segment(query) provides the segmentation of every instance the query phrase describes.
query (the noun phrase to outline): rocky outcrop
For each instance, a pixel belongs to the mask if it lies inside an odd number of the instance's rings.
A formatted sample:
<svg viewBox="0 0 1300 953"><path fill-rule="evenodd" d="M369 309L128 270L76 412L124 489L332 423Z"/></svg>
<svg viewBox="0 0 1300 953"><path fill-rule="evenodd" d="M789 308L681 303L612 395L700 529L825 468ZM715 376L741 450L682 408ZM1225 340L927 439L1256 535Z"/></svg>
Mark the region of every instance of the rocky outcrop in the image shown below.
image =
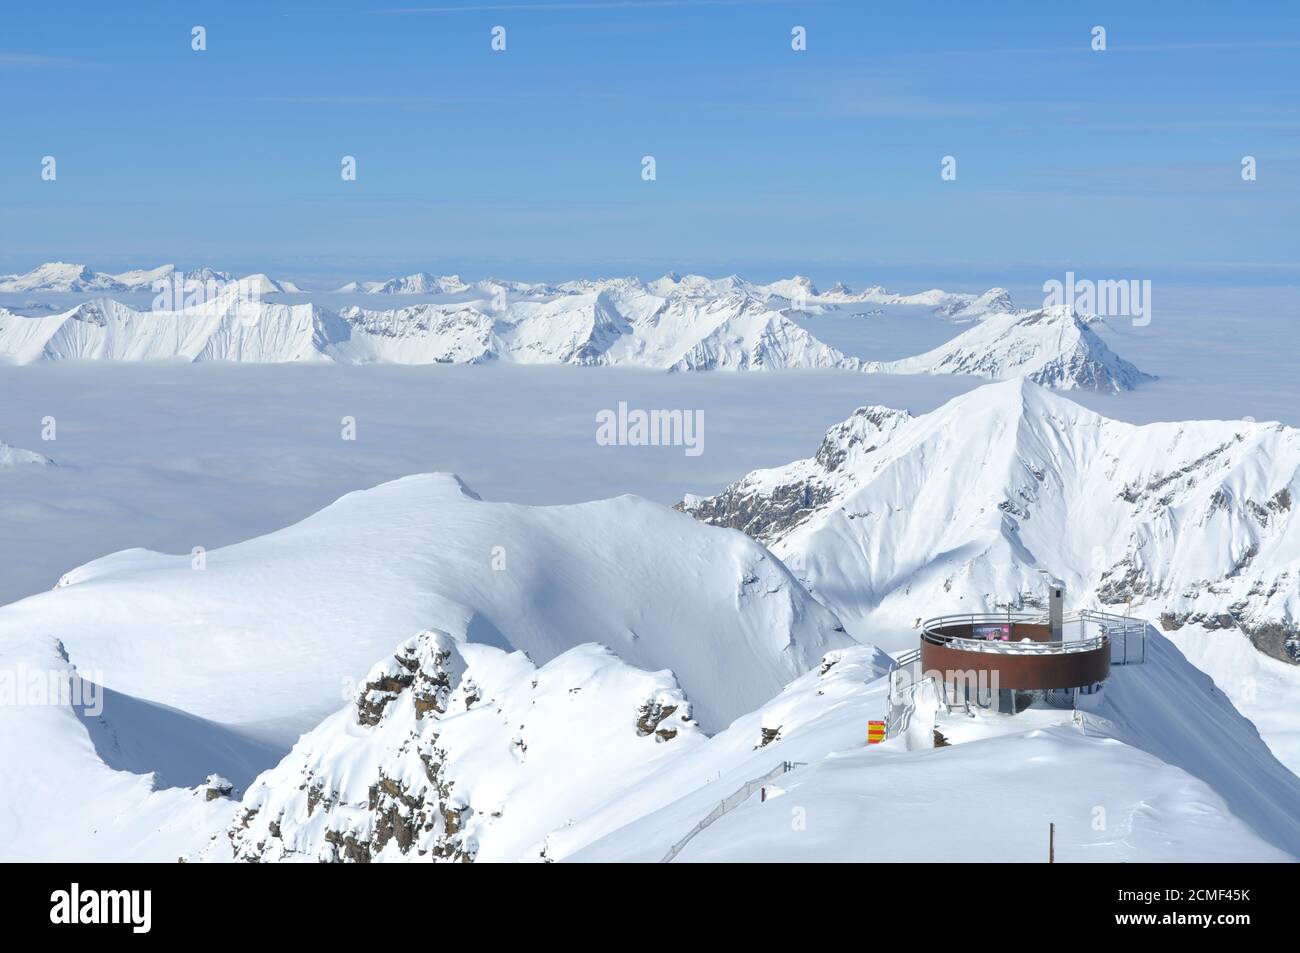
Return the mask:
<svg viewBox="0 0 1300 953"><path fill-rule="evenodd" d="M546 834L563 822L566 803L579 803L617 786L658 760L665 749L677 750L704 740L671 673L640 673L600 646L579 646L538 669L521 653L459 642L444 632L429 629L404 643L369 672L351 704L301 739L281 764L259 777L250 787L228 837L236 859L255 862L291 859L359 863L402 860L473 862L486 850L492 859L547 859ZM512 810L517 799L527 804L527 810Z"/></svg>

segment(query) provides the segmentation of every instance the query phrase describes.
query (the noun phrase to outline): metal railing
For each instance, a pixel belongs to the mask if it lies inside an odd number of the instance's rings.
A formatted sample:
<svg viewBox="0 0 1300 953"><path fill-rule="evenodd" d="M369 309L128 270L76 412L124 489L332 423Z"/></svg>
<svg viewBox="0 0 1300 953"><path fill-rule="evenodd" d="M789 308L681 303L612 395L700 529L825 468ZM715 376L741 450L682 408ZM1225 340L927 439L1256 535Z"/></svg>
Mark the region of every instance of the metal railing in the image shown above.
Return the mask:
<svg viewBox="0 0 1300 953"><path fill-rule="evenodd" d="M905 667L919 660L920 656L920 648L906 651L898 655L894 660L895 664L899 667Z"/></svg>
<svg viewBox="0 0 1300 953"><path fill-rule="evenodd" d="M961 625L1009 625L1013 627L1016 623L1042 625L1049 624L1048 615L1019 612L950 614L925 620L922 625L922 641L966 651L1021 655L1055 655L1094 651L1110 645L1112 665L1137 664L1145 661L1146 624L1143 620L1094 610L1082 610L1064 617L1062 621L1062 639L1053 641L975 639L947 634L942 630Z"/></svg>
<svg viewBox="0 0 1300 953"><path fill-rule="evenodd" d="M1108 643L1108 636L1102 635L1085 639L1064 640L1059 642L1009 641L987 640L940 636L927 633L924 637L926 641L964 651L997 654L1022 655L1056 655L1089 652L1105 647Z"/></svg>
<svg viewBox="0 0 1300 953"><path fill-rule="evenodd" d="M996 613L989 612L983 613L960 613L944 615L927 619L922 624L923 635L933 634L942 635L934 630L962 624L1007 624L1014 625L1015 623L1046 624L1048 620L1046 615L1032 613L1007 611Z"/></svg>
<svg viewBox="0 0 1300 953"><path fill-rule="evenodd" d="M1094 624L1109 638L1112 647L1111 658L1111 666L1145 663L1147 623L1143 620L1132 617L1092 610L1082 610L1076 615L1082 625Z"/></svg>

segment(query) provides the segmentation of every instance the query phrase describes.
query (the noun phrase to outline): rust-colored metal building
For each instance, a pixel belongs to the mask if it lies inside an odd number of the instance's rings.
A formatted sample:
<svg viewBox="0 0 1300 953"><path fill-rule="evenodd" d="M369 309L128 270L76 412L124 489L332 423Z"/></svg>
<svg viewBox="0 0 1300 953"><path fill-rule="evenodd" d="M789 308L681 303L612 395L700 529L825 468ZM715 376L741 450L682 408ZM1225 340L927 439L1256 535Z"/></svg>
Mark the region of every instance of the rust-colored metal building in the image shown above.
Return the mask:
<svg viewBox="0 0 1300 953"><path fill-rule="evenodd" d="M923 622L919 658L921 671L941 684L950 703L956 701L990 703L995 692L999 709L1013 714L1040 697L1068 698L1075 704L1079 695L1097 691L1110 674L1111 666L1144 660L1145 622L1129 617L1086 611L1067 616L1059 609L1064 590L1054 584L1048 612L1044 616L1026 613L981 613L941 616Z"/></svg>

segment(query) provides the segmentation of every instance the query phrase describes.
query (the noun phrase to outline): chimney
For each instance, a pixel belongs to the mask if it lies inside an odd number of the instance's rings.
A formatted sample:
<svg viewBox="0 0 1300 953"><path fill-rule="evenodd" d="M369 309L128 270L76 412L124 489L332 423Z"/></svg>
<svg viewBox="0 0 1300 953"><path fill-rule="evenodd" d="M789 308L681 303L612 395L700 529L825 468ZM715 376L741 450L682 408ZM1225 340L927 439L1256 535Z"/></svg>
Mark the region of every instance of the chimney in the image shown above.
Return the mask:
<svg viewBox="0 0 1300 953"><path fill-rule="evenodd" d="M1054 641L1063 641L1063 622L1064 584L1059 580L1049 577L1048 581L1049 589L1049 617L1050 639Z"/></svg>

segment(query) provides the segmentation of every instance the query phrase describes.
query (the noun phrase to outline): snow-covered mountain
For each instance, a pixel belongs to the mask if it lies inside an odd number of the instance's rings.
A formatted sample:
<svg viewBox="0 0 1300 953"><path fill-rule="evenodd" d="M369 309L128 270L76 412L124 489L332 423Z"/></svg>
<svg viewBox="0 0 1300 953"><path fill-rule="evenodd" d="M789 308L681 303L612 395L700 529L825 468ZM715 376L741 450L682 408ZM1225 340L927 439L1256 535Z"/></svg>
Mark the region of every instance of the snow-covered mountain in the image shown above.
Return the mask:
<svg viewBox="0 0 1300 953"><path fill-rule="evenodd" d="M12 446L0 440L0 469L28 466L48 466L53 465L53 461L48 457L42 454Z"/></svg>
<svg viewBox="0 0 1300 953"><path fill-rule="evenodd" d="M50 262L42 265L27 273L0 276L0 292L27 292L32 291L55 292L89 292L111 290L124 290L125 286L112 276L93 272L84 265L59 262Z"/></svg>
<svg viewBox="0 0 1300 953"><path fill-rule="evenodd" d="M1300 494L1300 431L1274 422L1196 421L1135 425L1109 420L1025 380L985 385L921 417L885 407L866 407L828 431L815 456L782 467L752 472L713 498L688 497L681 506L702 521L741 529L771 547L856 634L893 649L912 645L919 618L947 613L1033 605L1041 588L1040 570L1062 577L1076 606L1128 607L1170 630L1192 622L1210 628L1240 628L1262 650L1278 659L1300 659L1300 523L1293 504Z"/></svg>
<svg viewBox="0 0 1300 953"><path fill-rule="evenodd" d="M530 507L480 501L452 476L425 474L348 495L305 521L270 535L210 552L169 556L137 549L117 553L67 573L54 590L0 608L0 673L37 673L36 686L81 679L109 692L97 713L73 704L0 705L0 759L29 769L0 775L0 857L108 856L168 859L200 829L223 829L222 803L198 807L191 792L217 772L242 787L356 691L376 661L421 630L433 626L463 644L485 684L531 665L574 679L585 666L588 697L615 702L645 692L636 705L672 697L671 684L702 694L691 715L702 728L715 731L768 698L832 649L853 645L834 616L806 593L779 562L745 535L704 526L667 508L632 496L572 506ZM616 663L591 647L548 670L546 665L589 643L600 643L624 661ZM577 704L576 681L556 694Z"/></svg>
<svg viewBox="0 0 1300 953"><path fill-rule="evenodd" d="M459 294L470 290L471 286L465 283L457 276L440 276L425 272L420 272L408 276L381 281L352 281L338 288L335 293L346 294L422 295Z"/></svg>
<svg viewBox="0 0 1300 953"><path fill-rule="evenodd" d="M691 706L670 672L640 672L600 645L578 645L538 668L523 653L463 642L431 629L406 642L369 674L354 701L302 737L280 765L260 776L246 794L228 843L216 841L215 854L231 850L239 860L493 860L546 859L546 835L600 808L626 788L646 783L677 752L701 744L706 737L691 718Z"/></svg>
<svg viewBox="0 0 1300 953"><path fill-rule="evenodd" d="M893 374L968 374L995 379L1023 376L1058 389L1128 390L1150 377L1113 353L1081 317L1068 310L1013 311L1005 290L991 289L980 296L933 291L905 297L874 288L857 294L840 285L823 296L809 279L800 276L759 286L733 275L720 279L671 275L646 283L634 278L571 281L553 287L487 279L469 286L458 278L420 273L388 282L345 285L339 292L444 296L448 299L380 311L351 304L335 311L315 304L289 306L260 301L266 295L299 290L261 274L239 279L205 270L187 274L219 293L194 303L184 297L173 304L178 310L140 310L105 297L54 314L32 309L0 310L0 359L18 363L66 359L135 360L179 359L260 362L332 361L344 363L557 363L637 366L668 370L844 369ZM972 326L948 342L924 354L900 360L864 363L821 341L797 321L851 302L922 305L942 318ZM91 273L82 266L49 265L14 286L107 291L138 290L172 274L171 266L113 276Z"/></svg>
<svg viewBox="0 0 1300 953"><path fill-rule="evenodd" d="M833 614L807 595L779 562L744 534L715 530L662 506L632 496L572 506L530 507L481 501L453 476L438 474L406 478L347 496L299 524L260 538L206 553L198 570L192 558L129 549L66 573L55 590L0 608L0 633L16 633L40 618L39 631L56 631L73 663L104 672L111 688L221 722L293 722L289 739L336 708L341 678L359 678L392 646L431 625L466 639L526 652L540 664L583 642L602 642L630 664L655 670L670 666L686 691L710 686L709 697L695 707L700 723L713 730L765 699L832 648L850 644ZM713 685L717 665L730 673L723 687Z"/></svg>
<svg viewBox="0 0 1300 953"><path fill-rule="evenodd" d="M1008 291L994 287L980 294L949 292L937 289L911 294L898 294L877 285L857 292L840 282L822 293L810 278L800 275L765 283L751 281L734 274L718 278L693 274L683 275L672 272L643 283L637 278L576 279L553 285L490 278L468 284L457 275L444 276L428 272L418 272L411 275L375 281L350 281L334 291L339 294L401 295L459 295L471 292L490 294L499 289L520 296L545 297L560 294L586 294L610 287L635 285L661 297L711 298L741 294L784 307L796 301L810 306L809 314L821 313L817 306L864 303L924 307L945 318L970 319L1014 309Z"/></svg>
<svg viewBox="0 0 1300 953"><path fill-rule="evenodd" d="M702 299L675 296L660 298L634 282L544 299L516 299L500 310L488 299L375 311L350 306L336 313L313 304L287 305L258 302L234 293L198 307L177 311L140 311L108 298L92 300L60 314L21 315L0 308L0 358L17 363L73 359L126 360L176 359L264 362L333 361L344 363L474 363L488 361L640 366L668 370L759 370L793 368L859 368L862 363L825 344L785 316L747 295Z"/></svg>
<svg viewBox="0 0 1300 953"><path fill-rule="evenodd" d="M811 298L814 302L838 304L873 304L891 306L923 307L932 310L936 315L957 321L974 320L988 315L1010 312L1015 309L1009 294L1005 289L996 287L979 294L949 292L937 289L910 294L898 294L875 285L857 293L842 283L838 283L828 291Z"/></svg>
<svg viewBox="0 0 1300 953"><path fill-rule="evenodd" d="M245 543L176 557L130 549L69 572L54 590L0 609L0 669L39 689L69 689L0 706L0 759L25 770L0 772L0 858L187 860L657 860L682 844L680 859L1039 859L1046 820L1057 822L1059 860L1281 860L1300 856L1300 781L1272 757L1251 724L1161 636L1153 633L1146 665L1117 670L1087 716L1038 708L1016 716L945 714L926 701L902 735L866 748L863 726L885 712L887 658L871 646L854 644L781 563L754 541L632 497L571 506L531 507L482 502L451 476L427 474L348 495L300 524ZM769 777L764 797L732 798L747 780ZM725 797L735 809L683 842ZM807 813L808 824L791 825L791 807ZM951 746L933 750L936 728ZM1099 804L1111 826L1094 824Z"/></svg>
<svg viewBox="0 0 1300 953"><path fill-rule="evenodd" d="M88 293L149 291L156 281L212 282L221 287L240 281L252 282L261 293L296 293L301 290L291 282L274 280L260 273L240 280L230 274L204 267L190 271L180 271L170 264L150 269L138 269L116 274L96 272L82 264L54 262L44 264L27 273L0 276L0 292Z"/></svg>
<svg viewBox="0 0 1300 953"><path fill-rule="evenodd" d="M1127 391L1152 378L1115 354L1087 323L1067 307L1033 311L990 314L953 339L921 355L894 361L868 363L867 371L895 374L962 374L994 379L1024 376L1040 384L1060 390L1084 389L1108 392Z"/></svg>

